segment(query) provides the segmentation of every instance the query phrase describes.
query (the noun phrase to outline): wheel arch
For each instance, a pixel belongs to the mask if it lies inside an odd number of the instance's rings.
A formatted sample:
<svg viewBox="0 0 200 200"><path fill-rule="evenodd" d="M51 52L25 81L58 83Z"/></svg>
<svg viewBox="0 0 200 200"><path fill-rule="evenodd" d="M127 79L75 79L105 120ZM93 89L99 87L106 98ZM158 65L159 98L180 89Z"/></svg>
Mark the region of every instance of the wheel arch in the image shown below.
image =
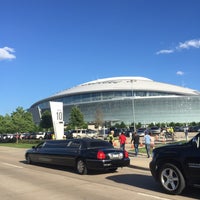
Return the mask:
<svg viewBox="0 0 200 200"><path fill-rule="evenodd" d="M162 158L164 159L160 159L157 163L157 172L160 172L159 171L162 167L163 165L167 164L171 164L175 166L179 169L183 176L186 181L186 177L184 172L183 167L180 161L173 159L167 158L169 159ZM157 179L158 177L158 173L157 173Z"/></svg>

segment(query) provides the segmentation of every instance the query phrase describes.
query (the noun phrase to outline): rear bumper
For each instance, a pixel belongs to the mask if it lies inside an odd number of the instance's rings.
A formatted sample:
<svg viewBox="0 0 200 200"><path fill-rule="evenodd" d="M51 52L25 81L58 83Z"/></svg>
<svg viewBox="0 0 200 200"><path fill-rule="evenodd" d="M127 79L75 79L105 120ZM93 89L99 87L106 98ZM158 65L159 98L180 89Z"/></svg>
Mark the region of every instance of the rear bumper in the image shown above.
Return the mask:
<svg viewBox="0 0 200 200"><path fill-rule="evenodd" d="M90 159L86 160L87 165L88 169L99 170L103 170L116 168L121 167L125 167L130 165L130 159L128 158L121 160L94 160Z"/></svg>

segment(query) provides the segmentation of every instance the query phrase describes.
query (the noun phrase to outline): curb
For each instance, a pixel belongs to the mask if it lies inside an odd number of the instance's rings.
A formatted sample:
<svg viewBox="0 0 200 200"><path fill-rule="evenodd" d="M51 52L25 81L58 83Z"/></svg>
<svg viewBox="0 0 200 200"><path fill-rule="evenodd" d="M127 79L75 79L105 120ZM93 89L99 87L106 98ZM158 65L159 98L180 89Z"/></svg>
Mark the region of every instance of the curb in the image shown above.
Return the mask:
<svg viewBox="0 0 200 200"><path fill-rule="evenodd" d="M146 167L143 167L130 164L128 167L131 168L143 170L148 171L150 171L150 169Z"/></svg>

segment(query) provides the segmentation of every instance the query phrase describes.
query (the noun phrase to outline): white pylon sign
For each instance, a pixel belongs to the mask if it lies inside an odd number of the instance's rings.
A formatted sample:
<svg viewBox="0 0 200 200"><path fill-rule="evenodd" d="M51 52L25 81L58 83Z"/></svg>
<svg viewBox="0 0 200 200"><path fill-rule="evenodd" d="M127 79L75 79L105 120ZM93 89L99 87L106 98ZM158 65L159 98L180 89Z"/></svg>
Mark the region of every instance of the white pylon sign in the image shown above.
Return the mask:
<svg viewBox="0 0 200 200"><path fill-rule="evenodd" d="M64 133L64 129L63 112L63 103L61 102L54 102L50 101L50 106L52 119L55 136L56 141L57 140L59 139L63 139Z"/></svg>

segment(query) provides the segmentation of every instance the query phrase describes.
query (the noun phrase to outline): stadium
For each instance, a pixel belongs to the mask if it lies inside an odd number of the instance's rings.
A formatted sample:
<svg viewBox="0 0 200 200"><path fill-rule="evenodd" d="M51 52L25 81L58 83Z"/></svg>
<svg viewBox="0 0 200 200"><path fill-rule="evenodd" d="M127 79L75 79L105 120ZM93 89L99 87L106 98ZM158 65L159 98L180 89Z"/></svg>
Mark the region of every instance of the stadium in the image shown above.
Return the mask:
<svg viewBox="0 0 200 200"><path fill-rule="evenodd" d="M85 122L91 123L95 123L98 115L101 116L103 122L113 124L123 122L128 125L135 123L147 124L154 123L168 123L172 122L177 123L177 122L181 123L200 122L200 92L195 90L170 84L158 82L142 77L114 77L110 78L104 78L84 83L69 89L67 89L54 95L34 103L29 109L33 116L35 123L39 123L41 118L41 113L50 108L49 101L63 102L64 121L67 125L69 119L72 106L77 106L81 111L83 113Z"/></svg>

